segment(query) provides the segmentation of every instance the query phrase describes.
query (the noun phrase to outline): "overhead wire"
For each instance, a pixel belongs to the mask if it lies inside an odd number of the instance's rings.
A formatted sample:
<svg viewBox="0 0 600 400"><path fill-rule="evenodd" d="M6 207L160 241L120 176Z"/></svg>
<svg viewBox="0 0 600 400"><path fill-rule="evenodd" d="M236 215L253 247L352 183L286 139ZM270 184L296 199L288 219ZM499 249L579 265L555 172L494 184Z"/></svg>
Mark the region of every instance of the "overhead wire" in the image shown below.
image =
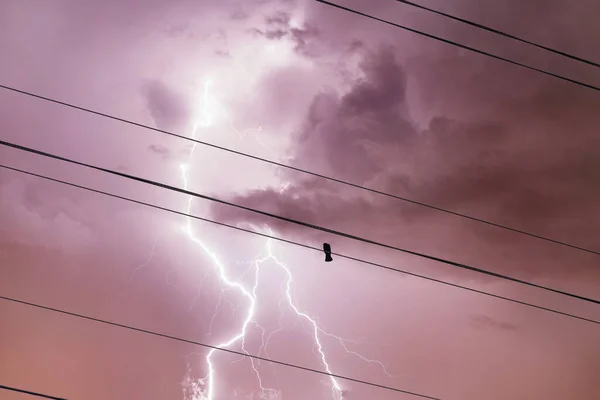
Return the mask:
<svg viewBox="0 0 600 400"><path fill-rule="evenodd" d="M201 342L161 333L133 326L93 317L86 315L60 309L9 297L0 295L0 300L3 300L40 309L104 324L133 331L167 339L227 353L251 358L257 360L305 371L323 375L347 381L361 384L377 388L431 400L442 400L439 398L376 383L369 381L331 373L313 368L305 367L300 365L251 354L246 352L238 351Z"/></svg>
<svg viewBox="0 0 600 400"><path fill-rule="evenodd" d="M359 11L355 9L338 4L325 0L313 0L319 3L341 10L386 24L423 36L473 52L524 68L533 71L568 82L597 91L600 91L600 87L563 76L540 68L535 67L516 61L482 50L431 34L412 28Z"/></svg>
<svg viewBox="0 0 600 400"><path fill-rule="evenodd" d="M303 248L312 250L321 253L322 249L318 247L312 246L287 239L225 223L160 206L127 197L54 178L13 167L2 164L0 164L0 168L2 168L16 172L72 187L114 198L155 209L205 222L269 239ZM410 276L463 290L498 299L543 311L575 319L600 325L600 321L553 309L495 294L434 278L363 259L346 255L342 253L332 252L331 254L341 258L378 268Z"/></svg>
<svg viewBox="0 0 600 400"><path fill-rule="evenodd" d="M394 0L400 3L427 11L444 17L453 20L493 33L500 36L514 40L567 58L583 63L596 67L600 67L600 64L593 61L542 45L537 43L497 29L463 18L441 11L407 0Z"/></svg>
<svg viewBox="0 0 600 400"><path fill-rule="evenodd" d="M3 385L0 384L0 390L4 390L9 391L25 394L32 396L49 399L56 400L67 400L66 398L62 398L49 395L41 393L31 391L9 386Z"/></svg>
<svg viewBox="0 0 600 400"><path fill-rule="evenodd" d="M157 182L53 155L2 141L4 145L86 167L193 196L239 208L328 233L395 250L477 272L600 305L600 301L546 287L466 265L392 246L356 236L239 205L201 194L191 192ZM109 115L1 85L3 88L95 114L156 131L243 156L252 158L336 182L412 203L518 233L598 255L598 252L473 217L412 200L305 170L193 139ZM252 358L259 360L375 387L433 400L439 400L438 398L358 379L347 377L297 365L206 344L100 319L16 299L0 295L0 299L109 325L151 335ZM446 43L566 81L599 91L600 87L594 86L464 45L404 26L324 0L314 0L320 3L359 15ZM203 218L86 187L3 165L0 167L128 201L239 230L318 251L318 248ZM434 13L565 57L600 68L600 64L520 38L502 31L405 0L396 1ZM406 274L490 296L593 323L600 324L600 321L593 320L477 290L419 275L333 252L336 256L389 269ZM47 399L66 400L66 399L7 386L0 384L0 389L13 391Z"/></svg>
<svg viewBox="0 0 600 400"><path fill-rule="evenodd" d="M0 145L75 165L102 172L150 185L198 198L233 207L238 209L323 232L360 242L408 254L484 275L493 277L558 294L580 300L600 305L600 300L590 298L526 281L480 268L423 253L410 250L332 229L309 223L299 220L264 211L207 195L148 179L82 162L24 146L0 140Z"/></svg>
<svg viewBox="0 0 600 400"><path fill-rule="evenodd" d="M305 174L340 184L409 203L413 204L473 221L545 241L591 254L600 256L600 251L596 251L579 246L514 228L482 219L435 206L422 202L389 193L339 179L261 157L239 151L182 135L172 132L118 117L112 115L58 100L0 84L0 88L17 93L88 113L134 126L164 134L225 152L259 161Z"/></svg>
<svg viewBox="0 0 600 400"><path fill-rule="evenodd" d="M523 280L465 264L387 244L373 240L298 220L235 203L215 197L191 191L163 183L118 171L93 165L50 153L5 141L0 139L1 145L67 163L106 173L160 188L225 205L271 218L327 233L348 239L408 254L473 272L493 277L558 294L580 300L600 305L600 300L598 300L556 289Z"/></svg>

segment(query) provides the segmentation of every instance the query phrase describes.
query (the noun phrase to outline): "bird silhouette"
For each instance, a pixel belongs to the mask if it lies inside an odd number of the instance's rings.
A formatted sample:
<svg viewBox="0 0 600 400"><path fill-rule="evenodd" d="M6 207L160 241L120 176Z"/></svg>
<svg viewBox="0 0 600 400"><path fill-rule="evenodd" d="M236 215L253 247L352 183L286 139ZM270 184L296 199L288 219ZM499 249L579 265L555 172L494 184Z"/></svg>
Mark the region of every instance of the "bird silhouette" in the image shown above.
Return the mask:
<svg viewBox="0 0 600 400"><path fill-rule="evenodd" d="M330 262L334 260L333 259L331 255L331 248L330 244L326 243L323 244L323 249L325 253L325 260L326 262Z"/></svg>

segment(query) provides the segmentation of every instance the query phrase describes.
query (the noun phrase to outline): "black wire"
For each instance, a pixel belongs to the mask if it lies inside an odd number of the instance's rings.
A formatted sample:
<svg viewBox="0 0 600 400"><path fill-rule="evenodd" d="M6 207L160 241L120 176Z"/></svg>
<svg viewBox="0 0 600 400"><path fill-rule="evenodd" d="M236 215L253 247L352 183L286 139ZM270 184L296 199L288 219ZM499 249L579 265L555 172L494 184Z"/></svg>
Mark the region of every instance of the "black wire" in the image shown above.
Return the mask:
<svg viewBox="0 0 600 400"><path fill-rule="evenodd" d="M598 63L554 49L516 36L484 25L437 10L406 0L395 0L398 2L411 6L422 9L471 26L511 39L551 52L583 63L597 67L600 67Z"/></svg>
<svg viewBox="0 0 600 400"><path fill-rule="evenodd" d="M107 192L72 183L38 174L12 167L0 164L0 168L3 168L69 186L99 194L137 204L202 221L270 239L308 249L321 253L323 249L290 240L224 223L167 208ZM422 279L491 297L560 315L600 325L600 321L595 320L560 311L494 294L437 279L391 267L386 265L373 262L339 253L331 252L335 256L386 270L400 273Z"/></svg>
<svg viewBox="0 0 600 400"><path fill-rule="evenodd" d="M8 142L0 140L0 144L5 146L72 164L103 172L124 178L169 190L202 199L211 201L254 213L260 215L328 233L334 235L364 243L409 254L470 271L540 289L596 304L600 304L599 300L594 299L548 287L490 271L464 264L387 244L335 230L260 210L234 203L214 197L183 189L163 183L113 170L96 166L53 154Z"/></svg>
<svg viewBox="0 0 600 400"><path fill-rule="evenodd" d="M232 354L234 354L254 359L284 366L314 373L320 374L339 379L362 384L378 388L432 400L442 400L434 397L371 382L332 373L281 361L250 354L245 352L241 352L178 337L131 326L76 313L25 301L5 296L0 296L0 299L24 305L58 313L84 319L134 331L160 337L167 339L203 347Z"/></svg>
<svg viewBox="0 0 600 400"><path fill-rule="evenodd" d="M534 67L515 61L481 50L446 39L395 23L390 21L367 14L351 8L340 5L324 0L314 0L314 1L342 10L390 25L439 41L467 50L515 65L572 83L598 91L600 91L600 87L589 84L569 78L541 69Z"/></svg>
<svg viewBox="0 0 600 400"><path fill-rule="evenodd" d="M0 88L18 93L89 113L135 126L165 134L198 144L252 159L295 171L341 184L410 203L463 218L478 222L524 235L585 252L600 256L600 252L588 249L571 244L517 229L445 209L407 198L395 195L360 185L314 172L253 155L213 144L178 134L107 114L78 106L50 98L2 85L0 85Z"/></svg>
<svg viewBox="0 0 600 400"><path fill-rule="evenodd" d="M234 203L214 197L183 189L163 183L113 170L96 166L16 144L0 140L0 144L5 146L87 168L99 171L176 192L226 205L260 215L328 233L334 235L388 249L394 250L474 272L493 277L567 296L576 299L596 304L600 304L599 300L594 299L548 287L490 271L464 264L387 244L335 230L260 210Z"/></svg>
<svg viewBox="0 0 600 400"><path fill-rule="evenodd" d="M44 394L16 388L8 386L2 385L0 385L0 389L2 390L6 390L25 394L38 397L55 400L66 400L68 399L56 397Z"/></svg>

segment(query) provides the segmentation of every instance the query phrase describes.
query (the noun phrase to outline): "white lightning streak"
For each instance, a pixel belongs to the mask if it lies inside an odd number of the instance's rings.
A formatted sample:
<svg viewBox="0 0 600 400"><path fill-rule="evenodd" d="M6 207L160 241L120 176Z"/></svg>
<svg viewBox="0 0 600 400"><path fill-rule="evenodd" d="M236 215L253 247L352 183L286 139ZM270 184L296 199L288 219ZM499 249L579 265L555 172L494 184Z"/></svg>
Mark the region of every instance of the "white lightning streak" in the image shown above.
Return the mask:
<svg viewBox="0 0 600 400"><path fill-rule="evenodd" d="M377 360L367 358L359 353L351 350L347 347L346 343L361 343L342 338L338 336L324 331L321 328L319 331L325 335L336 339L348 354L351 354L355 356L368 363L376 364L380 366L384 373L389 377L395 377L395 375L390 374L387 369L385 365L381 362Z"/></svg>
<svg viewBox="0 0 600 400"><path fill-rule="evenodd" d="M326 372L330 375L330 379L332 387L333 400L342 400L343 396L342 388L336 379L330 374L333 374L322 345L319 334L320 330L315 320L305 313L299 310L297 306L295 305L291 295L292 274L285 264L278 260L272 253L272 240L268 239L266 244L267 256L258 262L263 262L270 259L274 261L279 267L283 269L286 275L286 289L285 291L288 304L298 316L302 317L308 321L312 325L313 331L313 337L318 350L319 355Z"/></svg>
<svg viewBox="0 0 600 400"><path fill-rule="evenodd" d="M283 194L284 191L287 190L287 189L290 185L290 183L288 182L283 185L282 186L279 191L280 194Z"/></svg>
<svg viewBox="0 0 600 400"><path fill-rule="evenodd" d="M206 255L211 259L217 270L221 284L233 289L235 289L247 299L249 303L248 311L240 332L224 342L217 345L217 348L227 348L239 341L245 339L248 326L252 321L256 307L256 299L255 290L258 283L258 268L256 272L255 284L252 291L247 290L243 285L230 279L227 274L224 266L216 255L195 233L193 229L191 217L186 217L186 223L185 232L192 242L200 246ZM206 383L206 389L194 394L194 400L214 400L215 396L215 373L213 361L213 356L217 350L211 348L206 357L206 361L208 369L208 373L205 379L202 381ZM201 117L194 122L192 130L192 138L196 140L196 132L200 126L210 126L212 122L209 105L209 90L212 85L212 80L207 80L204 85L204 89L202 97L202 104ZM189 166L184 164L180 166L184 189L188 190L189 186L188 172ZM189 196L186 213L190 214L192 209L193 197ZM190 149L189 160L193 159L192 158L198 143L194 143ZM199 399L196 395L202 396Z"/></svg>
<svg viewBox="0 0 600 400"><path fill-rule="evenodd" d="M225 267L216 254L194 231L191 217L186 217L184 232L192 242L199 246L212 262L216 268L221 286L221 292L210 325L211 333L225 290L234 290L246 298L248 305L247 312L239 332L215 347L220 348L228 348L239 342L242 350L245 354L250 355L245 346L247 334L252 323L261 331L262 342L258 354L263 350L268 357L267 349L269 342L274 335L283 330L282 318L283 312L282 304L285 300L303 326L302 319L310 324L317 356L329 377L332 392L333 400L343 400L343 390L338 380L331 376L333 372L321 341L321 335L335 338L347 353L354 355L367 362L379 364L386 374L390 376L382 363L376 360L371 360L349 349L345 344L353 342L335 335L326 332L320 328L316 320L309 315L301 311L293 301L291 290L293 276L288 267L273 254L271 239L267 240L265 247L267 255L254 259L254 277L253 286L249 289L242 285L239 281L249 270L235 280L229 277ZM279 306L280 311L279 322L279 328L270 333L265 339L266 330L254 320L257 304L257 292L261 264L271 260L284 271L286 278L282 286L285 292L285 298L280 299ZM218 349L211 349L206 355L205 360L208 372L204 378L194 382L187 380L192 396L191 400L215 400L216 386L216 372L213 358ZM201 127L207 127L212 124L210 88L214 85L211 80L206 80L201 98L202 107L192 127L192 138L195 139L197 130ZM280 398L280 390L266 388L258 368L260 364L256 359L250 358L251 366L261 390L261 398L274 399ZM189 164L181 164L181 177L184 189L189 191ZM193 158L197 143L193 143L188 156L189 162ZM190 195L187 202L187 213L191 214L193 199ZM288 188L289 182L282 188L281 193ZM246 131L239 136L245 136Z"/></svg>
<svg viewBox="0 0 600 400"><path fill-rule="evenodd" d="M152 262L158 242L158 238L155 240L150 252L148 259L143 263L138 265L133 271L132 274L132 278L135 278L136 273L141 269L146 267Z"/></svg>

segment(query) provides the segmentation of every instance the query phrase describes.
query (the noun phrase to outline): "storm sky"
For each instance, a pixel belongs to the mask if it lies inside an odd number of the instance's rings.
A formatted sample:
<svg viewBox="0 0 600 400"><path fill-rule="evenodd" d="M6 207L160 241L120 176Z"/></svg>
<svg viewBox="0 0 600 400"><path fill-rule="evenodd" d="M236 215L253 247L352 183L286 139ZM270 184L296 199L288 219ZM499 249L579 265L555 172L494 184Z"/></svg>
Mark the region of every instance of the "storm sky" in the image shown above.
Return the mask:
<svg viewBox="0 0 600 400"><path fill-rule="evenodd" d="M0 3L0 83L290 165L587 248L600 252L600 93L466 51L308 0L129 0L5 0ZM310 321L296 314L286 299L287 274L272 258L255 265L271 253L291 271L290 293L297 308L318 323L321 345L333 373L450 400L600 399L600 326L340 258L326 264L322 253L264 238L203 222L191 224L205 248L189 239L184 217L1 169L0 174L0 294L217 346L238 333L248 312L248 299L222 281L211 251L232 280L251 290L257 276L256 310L243 347L250 353L323 371ZM253 160L0 89L0 139L225 199L236 203L591 297L600 294L600 257ZM0 383L73 399L201 400L207 397L206 349L0 301ZM199 216L315 246L331 242L333 251L597 320L600 316L597 306L467 272L405 254L358 243L206 201L194 200L188 210ZM419 0L425 4L597 62L600 3L595 1ZM341 0L337 3L599 86L600 74L590 67L436 17L390 0ZM217 352L213 357L215 390L212 399L333 399L328 377L261 362L256 368L267 391L262 390L249 359ZM0 148L3 164L186 212L189 197L10 149ZM339 380L345 399L410 399L415 397ZM24 398L0 392L2 400ZM241 341L230 347L240 352Z"/></svg>

